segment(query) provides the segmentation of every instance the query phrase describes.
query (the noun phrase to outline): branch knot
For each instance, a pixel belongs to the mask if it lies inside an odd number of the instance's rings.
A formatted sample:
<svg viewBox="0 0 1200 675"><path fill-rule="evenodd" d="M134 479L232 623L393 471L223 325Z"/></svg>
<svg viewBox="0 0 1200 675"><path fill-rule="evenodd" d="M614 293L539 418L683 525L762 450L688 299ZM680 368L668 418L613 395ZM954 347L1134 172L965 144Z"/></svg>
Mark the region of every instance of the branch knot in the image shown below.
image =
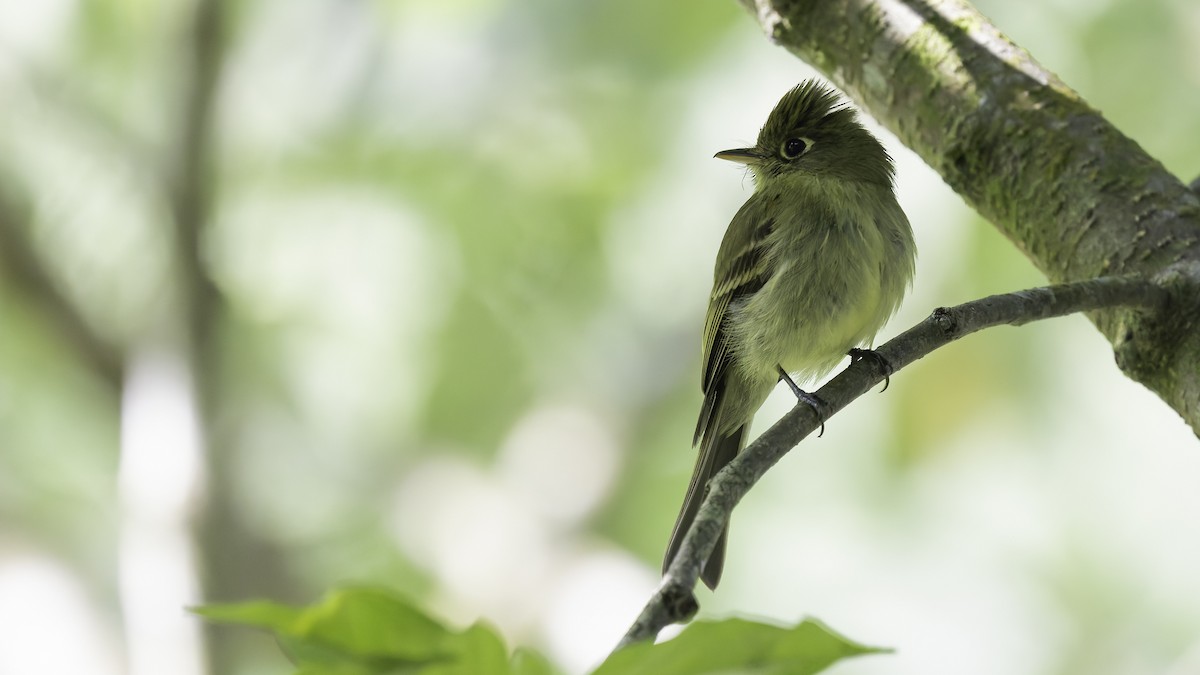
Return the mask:
<svg viewBox="0 0 1200 675"><path fill-rule="evenodd" d="M933 310L929 320L943 333L948 336L953 336L957 333L958 327L958 323L957 319L950 308L944 307L938 307Z"/></svg>

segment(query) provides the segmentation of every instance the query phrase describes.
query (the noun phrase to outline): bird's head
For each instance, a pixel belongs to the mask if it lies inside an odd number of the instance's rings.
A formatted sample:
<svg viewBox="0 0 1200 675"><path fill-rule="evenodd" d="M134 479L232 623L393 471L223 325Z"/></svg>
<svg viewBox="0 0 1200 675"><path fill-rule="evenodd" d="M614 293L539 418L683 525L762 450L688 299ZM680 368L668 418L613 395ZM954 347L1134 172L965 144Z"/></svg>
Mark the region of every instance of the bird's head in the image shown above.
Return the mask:
<svg viewBox="0 0 1200 675"><path fill-rule="evenodd" d="M810 177L874 183L891 188L894 172L892 160L878 140L861 125L854 110L843 103L835 91L816 80L807 80L789 91L774 108L760 132L755 146L721 151L715 157L745 164L753 172L759 189L778 181Z"/></svg>

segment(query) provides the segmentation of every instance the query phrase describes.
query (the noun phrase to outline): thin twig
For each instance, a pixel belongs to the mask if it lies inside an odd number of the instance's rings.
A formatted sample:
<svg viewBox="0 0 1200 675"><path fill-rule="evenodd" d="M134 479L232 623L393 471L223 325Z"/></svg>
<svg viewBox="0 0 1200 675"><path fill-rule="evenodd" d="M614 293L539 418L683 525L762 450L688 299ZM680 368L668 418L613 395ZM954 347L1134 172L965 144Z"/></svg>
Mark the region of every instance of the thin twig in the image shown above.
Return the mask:
<svg viewBox="0 0 1200 675"><path fill-rule="evenodd" d="M692 590L734 507L767 470L822 423L810 405L798 404L735 458L710 481L707 495L662 582L620 643L618 648L654 638L664 626L686 620L695 613L697 606ZM890 365L892 374L939 348L979 330L1000 325L1021 325L1034 321L1104 308L1160 310L1166 306L1172 293L1156 282L1132 276L1099 278L987 297L950 308L938 308L925 320L875 350ZM826 404L825 421L888 377L883 364L873 359L862 359L852 363L816 393Z"/></svg>

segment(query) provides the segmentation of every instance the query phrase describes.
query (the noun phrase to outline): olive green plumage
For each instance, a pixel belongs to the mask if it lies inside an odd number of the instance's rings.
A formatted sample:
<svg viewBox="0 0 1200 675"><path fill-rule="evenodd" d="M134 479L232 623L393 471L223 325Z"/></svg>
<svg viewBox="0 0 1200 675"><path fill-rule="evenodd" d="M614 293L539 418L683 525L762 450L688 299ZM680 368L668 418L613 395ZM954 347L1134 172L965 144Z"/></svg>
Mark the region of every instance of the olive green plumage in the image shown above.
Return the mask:
<svg viewBox="0 0 1200 675"><path fill-rule="evenodd" d="M811 79L790 90L772 111L754 147L724 151L715 156L746 164L755 178L755 192L733 217L720 246L704 332L701 383L704 398L694 438L701 450L664 559L664 572L673 558L702 501L708 480L743 449L751 419L779 380L779 366L801 381L828 374L851 348L869 343L899 306L914 273L915 247L909 222L893 196L893 162L879 141L859 123L854 110L841 104L836 92ZM721 576L726 538L724 533L700 577L712 589Z"/></svg>

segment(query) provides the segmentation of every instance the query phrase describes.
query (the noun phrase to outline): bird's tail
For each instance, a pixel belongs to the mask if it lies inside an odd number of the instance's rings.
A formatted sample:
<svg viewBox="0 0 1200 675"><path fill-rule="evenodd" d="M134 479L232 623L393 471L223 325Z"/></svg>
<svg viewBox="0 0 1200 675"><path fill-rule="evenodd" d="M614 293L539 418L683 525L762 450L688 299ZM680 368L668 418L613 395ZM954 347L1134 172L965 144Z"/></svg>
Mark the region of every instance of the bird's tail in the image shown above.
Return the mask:
<svg viewBox="0 0 1200 675"><path fill-rule="evenodd" d="M709 480L738 454L744 447L747 425L743 424L728 434L712 433L702 439L700 453L686 495L683 506L673 529L663 563L664 573L673 560L705 497ZM721 577L724 561L728 529L727 523L701 574L701 580L711 589L715 589Z"/></svg>

